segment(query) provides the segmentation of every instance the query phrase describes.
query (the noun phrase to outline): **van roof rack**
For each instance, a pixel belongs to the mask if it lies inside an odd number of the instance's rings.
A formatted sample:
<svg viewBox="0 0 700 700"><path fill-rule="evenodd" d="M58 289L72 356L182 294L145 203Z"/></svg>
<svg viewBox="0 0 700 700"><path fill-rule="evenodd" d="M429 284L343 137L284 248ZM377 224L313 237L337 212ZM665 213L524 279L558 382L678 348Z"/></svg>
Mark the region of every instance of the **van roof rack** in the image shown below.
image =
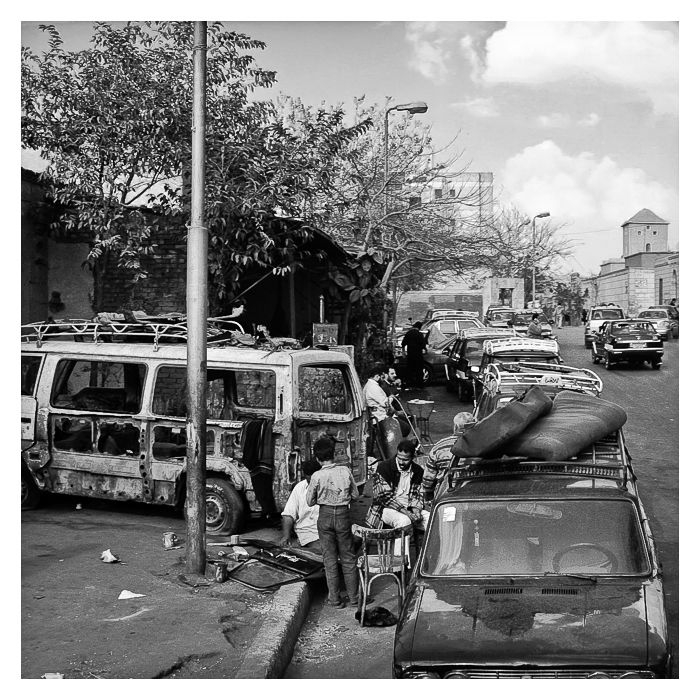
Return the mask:
<svg viewBox="0 0 700 700"><path fill-rule="evenodd" d="M462 481L488 477L519 476L526 474L548 474L580 476L613 479L624 487L628 481L635 479L630 457L625 444L622 431L619 430L590 445L570 460L550 462L519 456L505 456L493 459L452 457L448 470L448 486L451 491Z"/></svg>
<svg viewBox="0 0 700 700"><path fill-rule="evenodd" d="M535 385L544 385L555 386L563 389L580 390L599 395L603 388L603 382L597 374L586 368L577 368L571 366L532 362L519 362L517 363L492 363L488 365L484 373L483 384L496 391L508 387L521 387Z"/></svg>
<svg viewBox="0 0 700 700"><path fill-rule="evenodd" d="M37 348L47 341L71 340L82 342L153 342L153 350L157 351L160 345L166 343L182 343L187 341L187 324L185 316L172 314L162 317L131 316L128 320L121 314L103 314L91 320L83 319L71 319L25 324L21 326L21 342L36 343ZM254 339L246 334L240 324L227 316L208 318L206 327L207 345L213 346L228 344L236 340L235 333L251 340L245 344L254 345Z"/></svg>

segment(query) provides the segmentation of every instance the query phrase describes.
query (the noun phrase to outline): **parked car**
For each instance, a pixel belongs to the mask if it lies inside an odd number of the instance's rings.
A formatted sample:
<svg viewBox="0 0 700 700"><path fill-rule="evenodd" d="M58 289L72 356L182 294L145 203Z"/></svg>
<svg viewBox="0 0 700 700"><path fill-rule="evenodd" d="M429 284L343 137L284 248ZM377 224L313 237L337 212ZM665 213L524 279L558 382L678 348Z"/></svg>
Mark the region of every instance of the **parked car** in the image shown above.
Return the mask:
<svg viewBox="0 0 700 700"><path fill-rule="evenodd" d="M521 395L531 387L536 385L546 394L551 397L564 390L572 391L599 396L603 387L602 381L596 373L586 368L579 368L562 365L530 362L504 364L500 363L488 365L483 377L483 388L473 414L476 421L481 420L493 412Z"/></svg>
<svg viewBox="0 0 700 700"><path fill-rule="evenodd" d="M510 322L512 319L515 311L512 307L500 306L489 307L484 316L484 322L487 327L500 328L510 327Z"/></svg>
<svg viewBox="0 0 700 700"><path fill-rule="evenodd" d="M671 674L671 656L660 564L648 520L626 452L622 431L617 431L564 463L512 460L452 459L450 470L437 491L422 546L400 612L394 640L392 675L396 678L581 678L668 678Z"/></svg>
<svg viewBox="0 0 700 700"><path fill-rule="evenodd" d="M21 356L21 475L23 508L34 507L44 492L181 507L186 494L186 328L181 324L102 324L88 322L24 326ZM340 350L300 349L279 345L255 347L238 346L233 339L216 339L207 349L206 393L207 423L205 500L207 530L221 535L238 532L247 516L262 512L249 471L264 459L272 468L272 495L280 511L301 475L301 462L311 458L311 445L321 434L332 433L337 439L337 457L350 465L358 485L366 480L367 413L362 387L350 356Z"/></svg>
<svg viewBox="0 0 700 700"><path fill-rule="evenodd" d="M515 311L511 320L512 327L520 334L527 335L529 325L532 321L533 314L537 313L541 328L541 337L546 338L553 337L552 321L539 309L520 309Z"/></svg>
<svg viewBox="0 0 700 700"><path fill-rule="evenodd" d="M432 309L427 311L423 320L424 323L433 320L445 318L479 318L479 313L474 311L468 311L460 309L445 309L441 308L439 309Z"/></svg>
<svg viewBox="0 0 700 700"><path fill-rule="evenodd" d="M590 309L584 329L584 346L590 349L594 335L600 328L603 323L608 320L621 320L626 317L621 307L608 304L609 305L594 306Z"/></svg>
<svg viewBox="0 0 700 700"><path fill-rule="evenodd" d="M462 331L457 341L449 346L449 351L444 367L447 387L448 391L456 391L460 401L466 401L473 396L473 381L472 372L474 367L477 373L481 363L484 342L501 338L516 337L516 332L511 328L484 328Z"/></svg>
<svg viewBox="0 0 700 700"><path fill-rule="evenodd" d="M478 328L485 328L484 324L477 318L461 317L450 317L448 318L440 318L429 321L423 324L421 330L429 341L436 337L439 338L441 333L443 337L452 338L462 331Z"/></svg>
<svg viewBox="0 0 700 700"><path fill-rule="evenodd" d="M516 364L522 362L532 362L556 365L563 364L559 351L559 346L556 340L524 338L516 335L515 337L488 340L484 342L480 363L471 367L471 388L466 381L463 395L465 401L478 401L483 389L484 374L490 364Z"/></svg>
<svg viewBox="0 0 700 700"><path fill-rule="evenodd" d="M602 362L607 370L611 369L613 365L622 362L633 364L650 363L653 369L660 369L664 352L661 338L652 324L644 319L630 319L622 321L608 321L604 323L594 337L592 342L591 355L594 365Z"/></svg>
<svg viewBox="0 0 700 700"><path fill-rule="evenodd" d="M663 340L669 340L679 336L679 324L677 310L675 316L670 309L674 307L651 307L636 314L638 319L642 319L652 324L659 335Z"/></svg>

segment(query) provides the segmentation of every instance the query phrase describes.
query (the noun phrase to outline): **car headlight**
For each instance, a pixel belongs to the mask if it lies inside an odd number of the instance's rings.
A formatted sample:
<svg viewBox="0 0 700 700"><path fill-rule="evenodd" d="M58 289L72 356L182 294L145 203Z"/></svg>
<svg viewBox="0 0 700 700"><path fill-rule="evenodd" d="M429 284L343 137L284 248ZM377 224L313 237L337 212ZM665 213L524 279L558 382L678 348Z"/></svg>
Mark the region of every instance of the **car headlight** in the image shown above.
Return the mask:
<svg viewBox="0 0 700 700"><path fill-rule="evenodd" d="M444 678L467 678L471 677L469 673L465 671L461 671L457 670L458 671L453 671L446 674L445 674Z"/></svg>
<svg viewBox="0 0 700 700"><path fill-rule="evenodd" d="M440 674L433 672L422 672L415 671L417 672L408 672L404 677L408 678L417 679L430 679L441 678Z"/></svg>
<svg viewBox="0 0 700 700"><path fill-rule="evenodd" d="M659 327L664 328L668 327L668 325L669 325L667 321L659 321L658 324Z"/></svg>

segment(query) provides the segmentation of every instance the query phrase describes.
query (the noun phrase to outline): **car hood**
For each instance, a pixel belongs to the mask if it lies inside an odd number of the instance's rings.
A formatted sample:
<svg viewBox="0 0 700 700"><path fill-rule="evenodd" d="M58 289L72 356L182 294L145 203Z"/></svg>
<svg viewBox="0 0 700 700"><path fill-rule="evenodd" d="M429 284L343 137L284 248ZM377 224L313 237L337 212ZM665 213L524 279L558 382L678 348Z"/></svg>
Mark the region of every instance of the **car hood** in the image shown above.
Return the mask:
<svg viewBox="0 0 700 700"><path fill-rule="evenodd" d="M497 584L488 586L443 581L417 586L407 604L408 618L412 639L400 639L401 628L397 633L398 649L405 644L406 661L417 663L508 665L526 664L579 666L644 665L647 661L647 623L645 609L644 588L636 582L615 584L603 583L593 584L569 579L553 578L544 582L503 586Z"/></svg>

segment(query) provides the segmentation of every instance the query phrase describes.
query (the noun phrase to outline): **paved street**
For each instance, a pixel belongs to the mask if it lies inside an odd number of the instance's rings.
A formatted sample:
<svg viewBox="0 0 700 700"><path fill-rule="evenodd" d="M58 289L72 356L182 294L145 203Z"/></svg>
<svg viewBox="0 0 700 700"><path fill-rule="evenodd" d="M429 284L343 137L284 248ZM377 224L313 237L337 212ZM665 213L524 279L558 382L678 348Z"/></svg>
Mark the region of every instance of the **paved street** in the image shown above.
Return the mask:
<svg viewBox="0 0 700 700"><path fill-rule="evenodd" d="M582 327L558 330L562 356L566 364L594 369L604 381L603 397L622 405L628 413L625 435L635 471L639 479L641 495L651 523L663 565L670 635L674 649L678 648L678 340L665 343L664 364L659 372L647 366L631 369L624 365L609 371L592 363L589 350L584 349ZM286 677L306 678L390 678L393 637L393 628L360 628L348 610L331 612L317 599L300 638ZM434 440L451 432L453 415L465 407L442 386L431 386L425 391L436 403L436 412L430 420ZM376 600L376 604L396 610L396 598L388 588Z"/></svg>

